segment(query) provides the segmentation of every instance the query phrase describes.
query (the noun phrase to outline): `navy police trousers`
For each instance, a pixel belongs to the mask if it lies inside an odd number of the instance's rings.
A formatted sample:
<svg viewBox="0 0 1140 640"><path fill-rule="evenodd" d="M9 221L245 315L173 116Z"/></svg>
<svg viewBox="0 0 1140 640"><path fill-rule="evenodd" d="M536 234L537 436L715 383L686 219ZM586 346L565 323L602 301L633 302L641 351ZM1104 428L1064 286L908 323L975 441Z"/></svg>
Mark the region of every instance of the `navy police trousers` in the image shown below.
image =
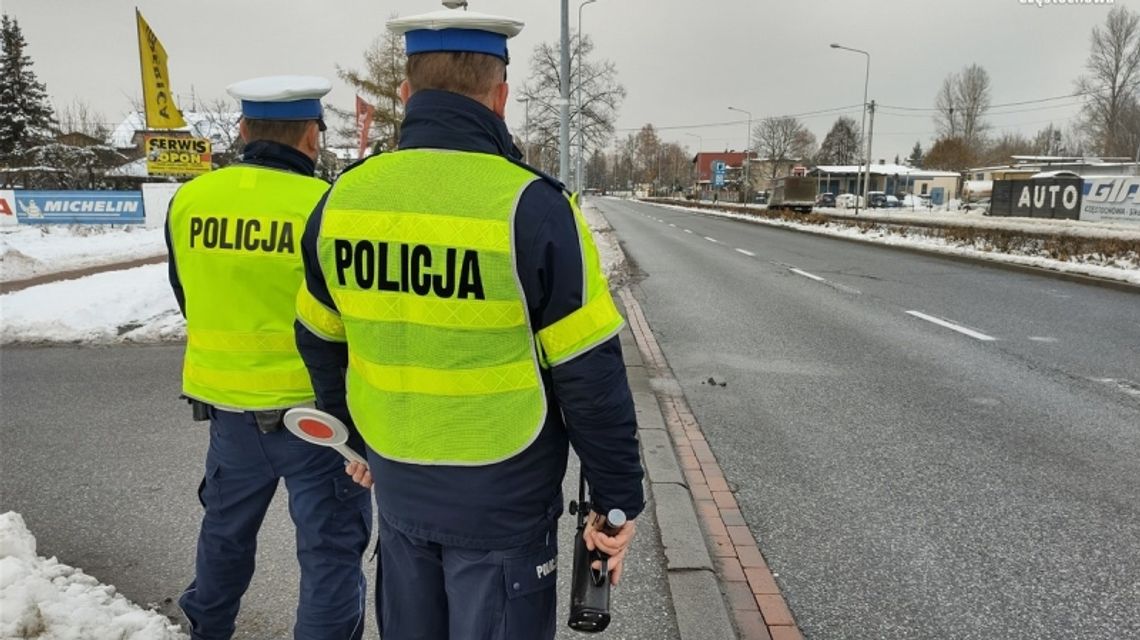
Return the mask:
<svg viewBox="0 0 1140 640"><path fill-rule="evenodd" d="M552 640L555 634L558 537L556 520L544 536L519 547L492 551L443 545L398 530L381 515L378 519L380 561L377 565L376 586L376 614L382 640ZM368 455L372 468L379 468L377 454L370 450Z"/></svg>
<svg viewBox="0 0 1140 640"><path fill-rule="evenodd" d="M294 630L295 640L353 640L361 638L364 622L365 581L361 562L371 537L371 495L344 473L344 460L336 451L304 442L284 429L265 435L258 429L253 414L211 410L210 439L205 475L198 492L205 511L198 540L195 578L178 602L191 623L193 640L229 639L233 635L240 602L253 576L258 531L281 478L288 491L290 514L296 528L296 551L301 573L300 595Z"/></svg>

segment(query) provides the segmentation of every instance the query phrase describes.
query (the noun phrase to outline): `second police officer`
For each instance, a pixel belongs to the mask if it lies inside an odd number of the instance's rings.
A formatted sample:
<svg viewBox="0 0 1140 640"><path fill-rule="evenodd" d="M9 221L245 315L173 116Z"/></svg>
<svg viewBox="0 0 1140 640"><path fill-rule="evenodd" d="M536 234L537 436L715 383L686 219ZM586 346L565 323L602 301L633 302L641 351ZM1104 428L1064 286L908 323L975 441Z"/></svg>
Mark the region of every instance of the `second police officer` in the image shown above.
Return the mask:
<svg viewBox="0 0 1140 640"><path fill-rule="evenodd" d="M562 510L561 486L571 443L580 459L598 512L622 508L630 521L612 537L588 528L588 543L610 553L615 584L644 499L634 408L617 335L622 326L587 225L561 184L522 164L505 122L507 41L524 26L516 20L460 11L444 11L389 21L389 30L406 36L407 78L399 90L406 107L398 150L369 158L342 174L311 217L302 240L306 282L298 297L297 345L313 376L318 406L354 423L368 446L379 512L380 553L377 612L383 639L537 639L554 637L556 605L557 520Z"/></svg>
<svg viewBox="0 0 1140 640"><path fill-rule="evenodd" d="M298 245L305 222L328 185L313 176L322 119L321 99L331 88L324 78L285 76L250 80L229 86L229 93L242 101L241 136L246 143L240 163L198 177L181 187L172 201L167 224L171 284L187 322L187 344L183 373L183 393L194 405L196 419L209 419L210 439L199 496L205 510L198 539L195 578L178 601L190 624L193 640L226 640L233 635L240 602L253 576L259 528L282 478L289 493L289 512L297 529L296 542L301 578L295 640L345 640L362 637L365 587L361 564L372 530L370 494L346 475L343 460L336 451L306 443L280 427L285 409L312 403L314 395L306 368L297 351L293 329L296 293L303 277Z"/></svg>

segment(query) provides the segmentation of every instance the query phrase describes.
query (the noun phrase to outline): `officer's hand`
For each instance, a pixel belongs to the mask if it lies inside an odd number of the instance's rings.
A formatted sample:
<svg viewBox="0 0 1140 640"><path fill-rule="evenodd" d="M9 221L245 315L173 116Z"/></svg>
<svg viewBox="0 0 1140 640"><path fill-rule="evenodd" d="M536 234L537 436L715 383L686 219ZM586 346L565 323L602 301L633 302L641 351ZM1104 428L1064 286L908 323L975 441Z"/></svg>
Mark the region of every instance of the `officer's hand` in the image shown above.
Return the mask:
<svg viewBox="0 0 1140 640"><path fill-rule="evenodd" d="M353 461L348 463L345 468L345 472L358 484L366 488L371 488L373 483L369 467L365 464Z"/></svg>
<svg viewBox="0 0 1140 640"><path fill-rule="evenodd" d="M584 540L588 549L592 551L597 549L609 556L608 567L611 584L615 586L619 583L624 564L624 556L636 532L635 521L630 520L613 536L606 535L597 527L603 520L599 515L591 512L588 519L588 523L583 533ZM601 569L601 561L595 561L591 566L597 570Z"/></svg>

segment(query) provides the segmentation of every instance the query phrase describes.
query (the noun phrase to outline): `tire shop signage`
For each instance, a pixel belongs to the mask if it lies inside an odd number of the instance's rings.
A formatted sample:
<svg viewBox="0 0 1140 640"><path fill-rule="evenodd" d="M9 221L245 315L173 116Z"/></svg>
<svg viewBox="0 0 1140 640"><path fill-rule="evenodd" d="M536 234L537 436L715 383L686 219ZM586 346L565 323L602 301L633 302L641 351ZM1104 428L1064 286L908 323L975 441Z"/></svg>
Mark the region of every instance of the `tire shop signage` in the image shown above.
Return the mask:
<svg viewBox="0 0 1140 640"><path fill-rule="evenodd" d="M1106 177L1104 178L1085 178L1083 188L1083 196L1080 219L1092 221L1122 221L1140 224L1140 177Z"/></svg>
<svg viewBox="0 0 1140 640"><path fill-rule="evenodd" d="M147 135L145 139L148 174L154 176L189 176L202 174L211 170L212 154L211 141L205 138Z"/></svg>

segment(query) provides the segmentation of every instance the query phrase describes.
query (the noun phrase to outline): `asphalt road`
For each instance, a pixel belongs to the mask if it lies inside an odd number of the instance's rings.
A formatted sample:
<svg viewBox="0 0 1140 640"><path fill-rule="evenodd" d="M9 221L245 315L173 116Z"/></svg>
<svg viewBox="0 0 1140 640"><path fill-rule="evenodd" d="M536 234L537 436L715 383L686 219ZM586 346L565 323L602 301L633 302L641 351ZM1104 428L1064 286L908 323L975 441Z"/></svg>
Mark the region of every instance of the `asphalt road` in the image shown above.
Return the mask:
<svg viewBox="0 0 1140 640"><path fill-rule="evenodd" d="M20 511L37 540L39 554L79 567L141 605L177 598L192 576L194 550L201 511L196 495L208 439L207 429L190 420L188 405L178 400L182 346L99 348L24 348L0 350L0 511ZM282 485L260 533L257 572L243 602L236 638L254 640L291 637L298 583L293 535ZM658 640L678 637L652 505L638 521L638 537L628 556L626 574L613 599L614 622L604 637L625 640ZM560 532L559 639L581 637L565 627L573 520L563 517ZM371 592L374 563L365 568L370 578L367 638L376 638ZM574 459L563 490L576 496L577 465Z"/></svg>
<svg viewBox="0 0 1140 640"><path fill-rule="evenodd" d="M1140 636L1140 295L625 201L596 199L641 274L635 292L807 639L1120 639Z"/></svg>

